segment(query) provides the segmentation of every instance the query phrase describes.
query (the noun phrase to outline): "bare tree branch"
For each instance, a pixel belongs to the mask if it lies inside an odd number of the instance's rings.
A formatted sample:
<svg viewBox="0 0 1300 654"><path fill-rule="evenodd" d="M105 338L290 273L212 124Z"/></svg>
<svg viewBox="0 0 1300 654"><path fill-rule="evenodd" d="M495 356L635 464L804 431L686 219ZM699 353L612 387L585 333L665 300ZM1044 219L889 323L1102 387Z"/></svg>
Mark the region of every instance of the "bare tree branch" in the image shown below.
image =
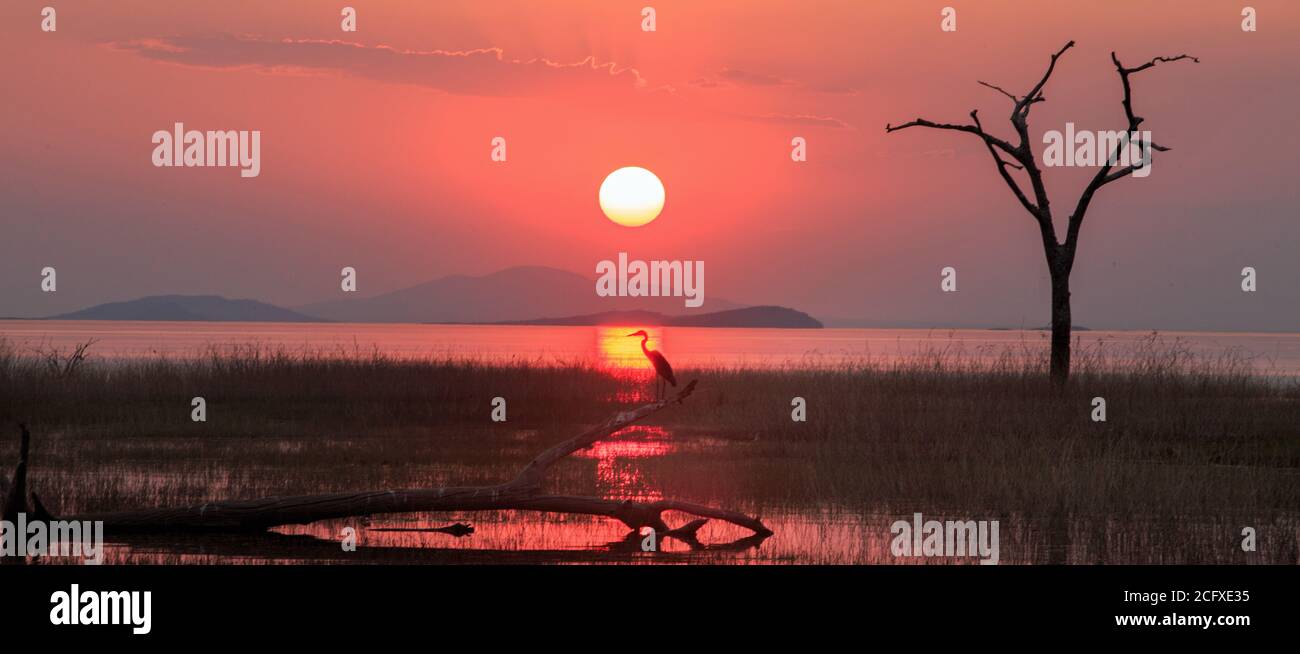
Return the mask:
<svg viewBox="0 0 1300 654"><path fill-rule="evenodd" d="M1015 95L1010 93L998 86L982 81L978 81L978 83L984 86L997 91L1009 98L1014 102L1018 104L1019 100Z"/></svg>
<svg viewBox="0 0 1300 654"><path fill-rule="evenodd" d="M1029 93L1021 98L997 85L982 81L978 83L1002 94L1015 102L1010 118L1019 138L1018 146L990 135L983 129L975 110L971 112L974 125L941 124L919 118L899 126L886 125L887 133L911 127L923 127L967 132L981 137L990 151L1000 175L1017 199L1037 222L1048 262L1054 261L1060 246L1057 239L1050 209L1050 200L1031 146L1027 118L1030 106L1044 100L1042 90L1054 71L1057 60L1075 44L1071 40L1051 56L1047 71ZM1008 166L1023 171L1028 178L1034 196L1032 201L1008 171ZM998 153L995 147L1009 155L1016 163L1008 161Z"/></svg>
<svg viewBox="0 0 1300 654"><path fill-rule="evenodd" d="M1035 215L1038 221L1045 251L1050 266L1059 248L1051 213L1049 197L1042 179L1042 174L1033 156L1028 123L1028 115L1032 105L1045 100L1042 92L1054 71L1057 61L1075 44L1072 39L1050 57L1049 65L1038 83L1016 105L1012 112L1010 119L1020 139L1019 147L1023 154L1022 160L1026 166L1026 173L1030 180L1036 203L1039 210Z"/></svg>
<svg viewBox="0 0 1300 654"><path fill-rule="evenodd" d="M921 118L917 118L912 121L899 125L886 124L886 132L890 133L912 127L924 127L933 129L952 130L970 133L980 137L985 143L999 148L1019 160L1020 156L1019 150L1008 142L985 132L979 127L975 125L964 125L937 123Z"/></svg>
<svg viewBox="0 0 1300 654"><path fill-rule="evenodd" d="M1199 58L1185 54L1181 54L1170 57L1156 57L1146 63L1134 68L1124 69L1130 74L1143 71L1154 66L1159 63L1164 63L1173 62L1185 59L1189 59L1194 63L1199 63ZM1114 54L1112 51L1112 57L1114 60ZM1115 60L1117 64L1118 66L1118 60Z"/></svg>
<svg viewBox="0 0 1300 654"><path fill-rule="evenodd" d="M1026 119L1031 105L1044 99L1040 93L1052 74L1058 59L1069 49L1074 47L1075 43L1072 39L1058 51L1051 56L1049 65L1043 76L1033 89L1017 103L1013 115L1019 115L1022 121Z"/></svg>
<svg viewBox="0 0 1300 654"><path fill-rule="evenodd" d="M1119 161L1123 149L1129 147L1130 140L1145 119L1135 114L1132 105L1132 92L1130 76L1153 67L1159 63L1189 60L1194 63L1199 63L1199 59L1186 54L1169 57L1157 57L1135 68L1126 68L1112 50L1111 58L1120 77L1123 94L1122 104L1127 122L1126 134L1102 167L1097 172L1081 194L1069 221L1066 241L1063 245L1065 259L1064 264L1067 272L1072 269L1083 219L1097 190L1109 183L1119 180L1146 166L1151 165L1150 161L1134 162L1112 171L1115 162ZM1151 143L1149 147L1154 151L1169 151L1170 148Z"/></svg>
<svg viewBox="0 0 1300 654"><path fill-rule="evenodd" d="M1007 169L1010 165L1023 170L1024 167L1005 161L992 145L986 143L987 149L997 164L999 174L1025 209L1036 218L1039 214L1039 210L1028 198L1011 175ZM974 109L970 114L977 127L982 128L976 111Z"/></svg>
<svg viewBox="0 0 1300 654"><path fill-rule="evenodd" d="M20 440L19 459L15 465L11 483L6 485L6 492L0 503L0 519L12 524L16 521L18 513L26 513L28 509L26 484L30 445L30 433L26 425L19 423L21 433Z"/></svg>
<svg viewBox="0 0 1300 654"><path fill-rule="evenodd" d="M681 403L692 394L696 386L696 380L692 380L671 400L665 400L645 405L633 410L620 412L601 425L551 447L536 456L508 485L531 489L539 487L543 477L550 466L574 452L589 447L596 442L641 419L664 408L671 403Z"/></svg>

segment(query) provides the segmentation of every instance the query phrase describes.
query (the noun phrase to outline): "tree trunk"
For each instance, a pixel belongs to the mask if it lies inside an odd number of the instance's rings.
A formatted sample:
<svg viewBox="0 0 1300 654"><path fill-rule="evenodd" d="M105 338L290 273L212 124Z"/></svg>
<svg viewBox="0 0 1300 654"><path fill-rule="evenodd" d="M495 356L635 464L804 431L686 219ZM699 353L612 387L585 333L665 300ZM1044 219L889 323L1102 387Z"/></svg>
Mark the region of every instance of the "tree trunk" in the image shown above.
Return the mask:
<svg viewBox="0 0 1300 654"><path fill-rule="evenodd" d="M1052 295L1050 376L1055 385L1064 385L1070 373L1071 314L1069 282L1069 272L1065 271L1061 265L1054 263L1051 267Z"/></svg>

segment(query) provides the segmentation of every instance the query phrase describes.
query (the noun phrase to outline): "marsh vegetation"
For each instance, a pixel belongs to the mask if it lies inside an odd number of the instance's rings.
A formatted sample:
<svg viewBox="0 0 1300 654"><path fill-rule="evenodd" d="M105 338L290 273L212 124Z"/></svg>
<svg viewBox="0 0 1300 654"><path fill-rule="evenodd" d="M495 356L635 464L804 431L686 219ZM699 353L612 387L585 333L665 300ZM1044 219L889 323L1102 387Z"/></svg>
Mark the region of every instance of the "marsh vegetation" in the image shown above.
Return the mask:
<svg viewBox="0 0 1300 654"><path fill-rule="evenodd" d="M694 397L557 466L548 482L556 492L616 498L676 497L742 508L762 517L777 534L753 551L700 553L702 560L889 563L889 524L912 513L1002 521L1003 562L1091 562L1296 563L1300 505L1300 387L1291 381L1260 378L1231 354L1208 359L1156 340L1119 360L1100 350L1077 349L1070 383L1058 390L1046 382L1046 360L968 358L943 348L903 364L804 368L683 368L678 377L700 380ZM189 504L209 500L368 489L491 484L506 480L540 450L652 394L649 374L582 363L392 359L377 351L300 352L251 346L214 349L199 357L104 360L84 356L70 368L7 346L0 349L0 415L8 426L22 419L40 436L33 444L32 484L55 514ZM466 551L487 550L474 560L510 560L511 552L534 553L533 560L585 560L627 531L605 519L512 513L391 517L374 522L398 526L469 522L479 527L471 537L372 531L368 545L399 549L416 560L465 560ZM286 531L329 541L339 525L315 525ZM16 430L6 426L0 447L3 462L16 456ZM496 424L488 418L496 395L508 399L508 421ZM196 396L207 398L207 422L190 421L190 401ZM186 552L153 542L119 558L138 561L140 552ZM1240 550L1242 528L1258 530L1258 552ZM794 396L807 400L807 422L790 419ZM215 560L259 560L256 542L239 556L215 555ZM1092 420L1094 397L1107 399L1107 421ZM647 560L630 552L615 559ZM265 558L286 556L269 547Z"/></svg>

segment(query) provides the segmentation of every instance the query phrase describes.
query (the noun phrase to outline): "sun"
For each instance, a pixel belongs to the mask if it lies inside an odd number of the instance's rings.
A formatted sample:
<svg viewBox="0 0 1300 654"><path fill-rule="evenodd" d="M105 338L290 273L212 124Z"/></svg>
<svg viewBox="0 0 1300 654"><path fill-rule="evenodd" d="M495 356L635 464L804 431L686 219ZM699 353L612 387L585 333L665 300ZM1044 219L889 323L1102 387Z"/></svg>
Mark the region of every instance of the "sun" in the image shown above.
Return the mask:
<svg viewBox="0 0 1300 654"><path fill-rule="evenodd" d="M614 223L630 227L642 226L654 220L663 209L665 197L664 186L657 176L649 170L639 167L623 167L612 172L605 179L599 189L599 204L605 215Z"/></svg>

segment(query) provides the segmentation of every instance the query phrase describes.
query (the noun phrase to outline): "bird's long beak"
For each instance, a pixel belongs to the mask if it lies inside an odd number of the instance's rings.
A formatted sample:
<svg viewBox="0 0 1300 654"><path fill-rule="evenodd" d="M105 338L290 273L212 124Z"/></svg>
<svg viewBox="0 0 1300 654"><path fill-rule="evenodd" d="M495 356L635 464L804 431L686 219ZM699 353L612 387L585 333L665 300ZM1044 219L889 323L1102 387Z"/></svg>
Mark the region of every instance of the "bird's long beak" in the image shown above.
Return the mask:
<svg viewBox="0 0 1300 654"><path fill-rule="evenodd" d="M626 336L630 337L639 335L639 332L635 332L627 335Z"/></svg>

